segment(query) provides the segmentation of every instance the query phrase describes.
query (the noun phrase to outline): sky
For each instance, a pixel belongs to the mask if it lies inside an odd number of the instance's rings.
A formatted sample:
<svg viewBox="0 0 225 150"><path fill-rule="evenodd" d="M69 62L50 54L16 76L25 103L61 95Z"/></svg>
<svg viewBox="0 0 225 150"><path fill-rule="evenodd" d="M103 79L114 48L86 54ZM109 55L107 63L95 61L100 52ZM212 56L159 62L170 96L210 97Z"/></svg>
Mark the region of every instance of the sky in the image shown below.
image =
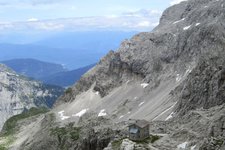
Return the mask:
<svg viewBox="0 0 225 150"><path fill-rule="evenodd" d="M61 30L70 29L73 27L77 27L78 30L87 29L87 22L91 28L113 28L133 30L146 30L146 28L151 28L157 25L159 19L163 10L172 5L184 0L93 0L34 0L0 0L0 31L11 30L9 29L20 30L27 30L31 29L38 30Z"/></svg>

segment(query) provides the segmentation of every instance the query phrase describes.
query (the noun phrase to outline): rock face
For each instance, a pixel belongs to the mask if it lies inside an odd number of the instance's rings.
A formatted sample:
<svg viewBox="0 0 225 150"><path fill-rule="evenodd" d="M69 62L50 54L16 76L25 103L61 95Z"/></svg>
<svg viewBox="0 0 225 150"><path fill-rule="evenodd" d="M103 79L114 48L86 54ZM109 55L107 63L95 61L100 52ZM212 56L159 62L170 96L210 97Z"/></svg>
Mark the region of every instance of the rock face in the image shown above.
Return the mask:
<svg viewBox="0 0 225 150"><path fill-rule="evenodd" d="M182 2L181 4L170 7L162 15L159 26L155 28L152 32L139 34L130 39L123 42L118 50L114 52L112 51L99 62L96 67L83 76L81 80L74 86L72 94L68 95L64 95L61 99L63 101L73 101L77 95L90 89L91 85L95 84L94 90L99 91L102 97L106 96L111 90L133 79L142 80L149 83L153 87L164 81L177 76L182 76L185 72L189 72L199 64L199 61L203 56L208 59L215 59L218 57L224 56L224 40L225 36L224 25L224 10L223 1L201 0L190 0L187 2Z"/></svg>
<svg viewBox="0 0 225 150"><path fill-rule="evenodd" d="M0 64L0 127L1 129L3 125L6 120L10 117L14 115L18 114L22 112L26 109L30 109L32 107L46 107L51 108L54 103L58 97L62 94L63 90L62 88L54 86L45 85L36 81L30 80L25 77L19 75L4 65Z"/></svg>
<svg viewBox="0 0 225 150"><path fill-rule="evenodd" d="M225 36L225 15L224 10L225 4L224 0L189 0L168 8L163 14L160 20L160 24L151 32L138 34L129 40L124 41L119 49L111 52L103 58L100 61L95 67L88 72L70 89L61 97L52 112L56 114L56 120L63 126L69 122L76 122L82 114L91 111L96 112L96 117L108 117L112 122L117 123L130 119L145 119L152 122L150 128L152 133L160 134L163 138L152 144L146 143L149 147L162 150L181 149L201 150L206 149L223 149L225 145L224 140L224 113L225 109L224 92L224 78ZM81 149L103 149L108 142L108 139L100 138L104 146L100 147L81 147ZM88 143L88 145L97 139L87 138L80 143ZM133 145L128 141L124 141L121 148L119 144L119 149L125 149L126 145ZM94 123L92 126L86 126L87 130L95 126L101 129L102 125ZM62 109L65 116L58 115ZM102 137L100 132L94 132L98 135ZM96 137L91 133L95 133L90 130L90 135ZM83 120L90 121L89 117ZM37 135L33 138L40 139ZM114 147L109 145L107 149ZM115 135L113 130L110 134ZM113 136L109 138L117 138Z"/></svg>

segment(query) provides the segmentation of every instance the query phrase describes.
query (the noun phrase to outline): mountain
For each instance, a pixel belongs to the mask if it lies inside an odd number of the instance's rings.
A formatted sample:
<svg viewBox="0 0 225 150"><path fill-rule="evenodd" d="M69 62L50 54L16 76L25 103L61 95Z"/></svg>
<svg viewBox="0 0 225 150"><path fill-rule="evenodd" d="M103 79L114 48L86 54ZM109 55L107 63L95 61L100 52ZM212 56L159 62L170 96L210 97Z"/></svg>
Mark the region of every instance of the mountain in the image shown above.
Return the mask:
<svg viewBox="0 0 225 150"><path fill-rule="evenodd" d="M165 10L160 20L160 24L151 32L144 32L136 35L130 39L123 42L118 50L109 52L106 56L101 59L98 64L86 73L82 77L75 85L65 91L64 95L60 97L51 112L23 120L18 125L19 130L13 135L18 138L13 142L11 142L9 147L13 149L34 149L32 150L45 149L51 150L60 149L103 150L144 149L173 150L225 150L225 103L224 99L225 81L224 75L225 71L225 63L224 59L225 55L225 32L224 28L225 24L225 14L224 12L225 2L220 0L189 0L173 6ZM127 138L129 134L128 126L133 119L144 119L150 122L150 138L139 142L131 141ZM18 135L24 135L25 134L22 138ZM30 128L24 128L25 125Z"/></svg>
<svg viewBox="0 0 225 150"><path fill-rule="evenodd" d="M88 66L80 68L70 71L59 72L51 75L40 78L40 80L44 82L45 83L53 85L57 85L63 87L67 87L72 85L78 81L83 74L84 74L94 66L95 65L88 65Z"/></svg>
<svg viewBox="0 0 225 150"><path fill-rule="evenodd" d="M103 31L99 32L95 31L82 31L80 32L66 32L47 35L43 35L40 40L32 43L20 44L13 44L9 39L8 43L1 43L0 46L1 55L0 56L0 61L8 60L13 59L30 58L39 60L47 62L52 62L58 64L63 64L66 68L70 69L77 69L81 67L96 63L99 59L105 55L111 49L116 49L119 47L120 41L133 36L136 32Z"/></svg>
<svg viewBox="0 0 225 150"><path fill-rule="evenodd" d="M14 71L2 64L0 64L0 127L1 129L3 125L6 120L12 116L15 115L19 114L27 109L29 109L33 107L42 107L51 108L55 102L58 97L63 93L64 89L56 86L52 86L44 84L41 83L33 80L30 80L23 76L16 74Z"/></svg>
<svg viewBox="0 0 225 150"><path fill-rule="evenodd" d="M8 60L0 62L11 68L18 73L23 75L37 79L43 78L44 77L49 76L53 74L61 72L66 71L66 70L62 65L51 63L41 61L33 59L11 59L13 60Z"/></svg>

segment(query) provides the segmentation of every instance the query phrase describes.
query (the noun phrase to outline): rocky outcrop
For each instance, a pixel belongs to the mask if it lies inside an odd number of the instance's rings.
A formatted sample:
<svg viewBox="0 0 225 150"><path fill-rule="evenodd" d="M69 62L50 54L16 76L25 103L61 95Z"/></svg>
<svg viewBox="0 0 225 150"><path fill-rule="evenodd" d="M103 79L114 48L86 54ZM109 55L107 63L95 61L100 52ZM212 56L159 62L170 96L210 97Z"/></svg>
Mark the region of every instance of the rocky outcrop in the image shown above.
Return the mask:
<svg viewBox="0 0 225 150"><path fill-rule="evenodd" d="M177 93L179 101L177 105L177 107L176 111L182 115L182 114L186 114L187 112L191 110L195 110L197 108L201 108L208 109L212 107L220 105L224 103L225 103L225 88L224 90L225 84L225 71L224 66L223 68L225 62L218 57L214 57L209 60L204 59L200 61L196 68L193 70L183 84L177 88Z"/></svg>
<svg viewBox="0 0 225 150"><path fill-rule="evenodd" d="M62 88L54 86L46 85L36 81L30 80L27 78L19 75L4 65L0 64L0 129L1 129L5 121L10 117L14 115L20 114L22 112L27 109L29 109L32 107L44 107L51 108L54 103L58 97L62 94L63 90Z"/></svg>

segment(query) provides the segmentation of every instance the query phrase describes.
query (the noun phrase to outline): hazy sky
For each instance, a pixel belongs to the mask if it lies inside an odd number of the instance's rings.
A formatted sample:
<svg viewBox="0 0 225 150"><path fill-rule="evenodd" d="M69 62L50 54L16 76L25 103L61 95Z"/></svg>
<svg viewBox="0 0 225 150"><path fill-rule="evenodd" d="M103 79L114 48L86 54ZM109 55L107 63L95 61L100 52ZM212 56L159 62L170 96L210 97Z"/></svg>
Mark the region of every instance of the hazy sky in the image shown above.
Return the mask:
<svg viewBox="0 0 225 150"><path fill-rule="evenodd" d="M43 19L49 19L78 17L97 16L108 15L106 16L115 15L119 15L125 12L134 11L141 9L148 9L152 10L163 11L166 7L170 6L171 1L175 0L0 0L0 22L9 21L24 21L34 18L42 20Z"/></svg>
<svg viewBox="0 0 225 150"><path fill-rule="evenodd" d="M61 29L73 27L86 25L88 23L95 27L99 26L106 27L114 27L116 28L121 25L122 25L124 29L125 27L138 29L154 27L156 25L163 10L170 6L184 0L0 0L0 30L13 29L17 29L21 30L33 28L38 29L48 30ZM72 21L56 22L42 22L45 20L51 20L58 19L61 18L75 18L77 19ZM27 23L24 25L18 24L18 22ZM95 17L94 19L89 17Z"/></svg>

